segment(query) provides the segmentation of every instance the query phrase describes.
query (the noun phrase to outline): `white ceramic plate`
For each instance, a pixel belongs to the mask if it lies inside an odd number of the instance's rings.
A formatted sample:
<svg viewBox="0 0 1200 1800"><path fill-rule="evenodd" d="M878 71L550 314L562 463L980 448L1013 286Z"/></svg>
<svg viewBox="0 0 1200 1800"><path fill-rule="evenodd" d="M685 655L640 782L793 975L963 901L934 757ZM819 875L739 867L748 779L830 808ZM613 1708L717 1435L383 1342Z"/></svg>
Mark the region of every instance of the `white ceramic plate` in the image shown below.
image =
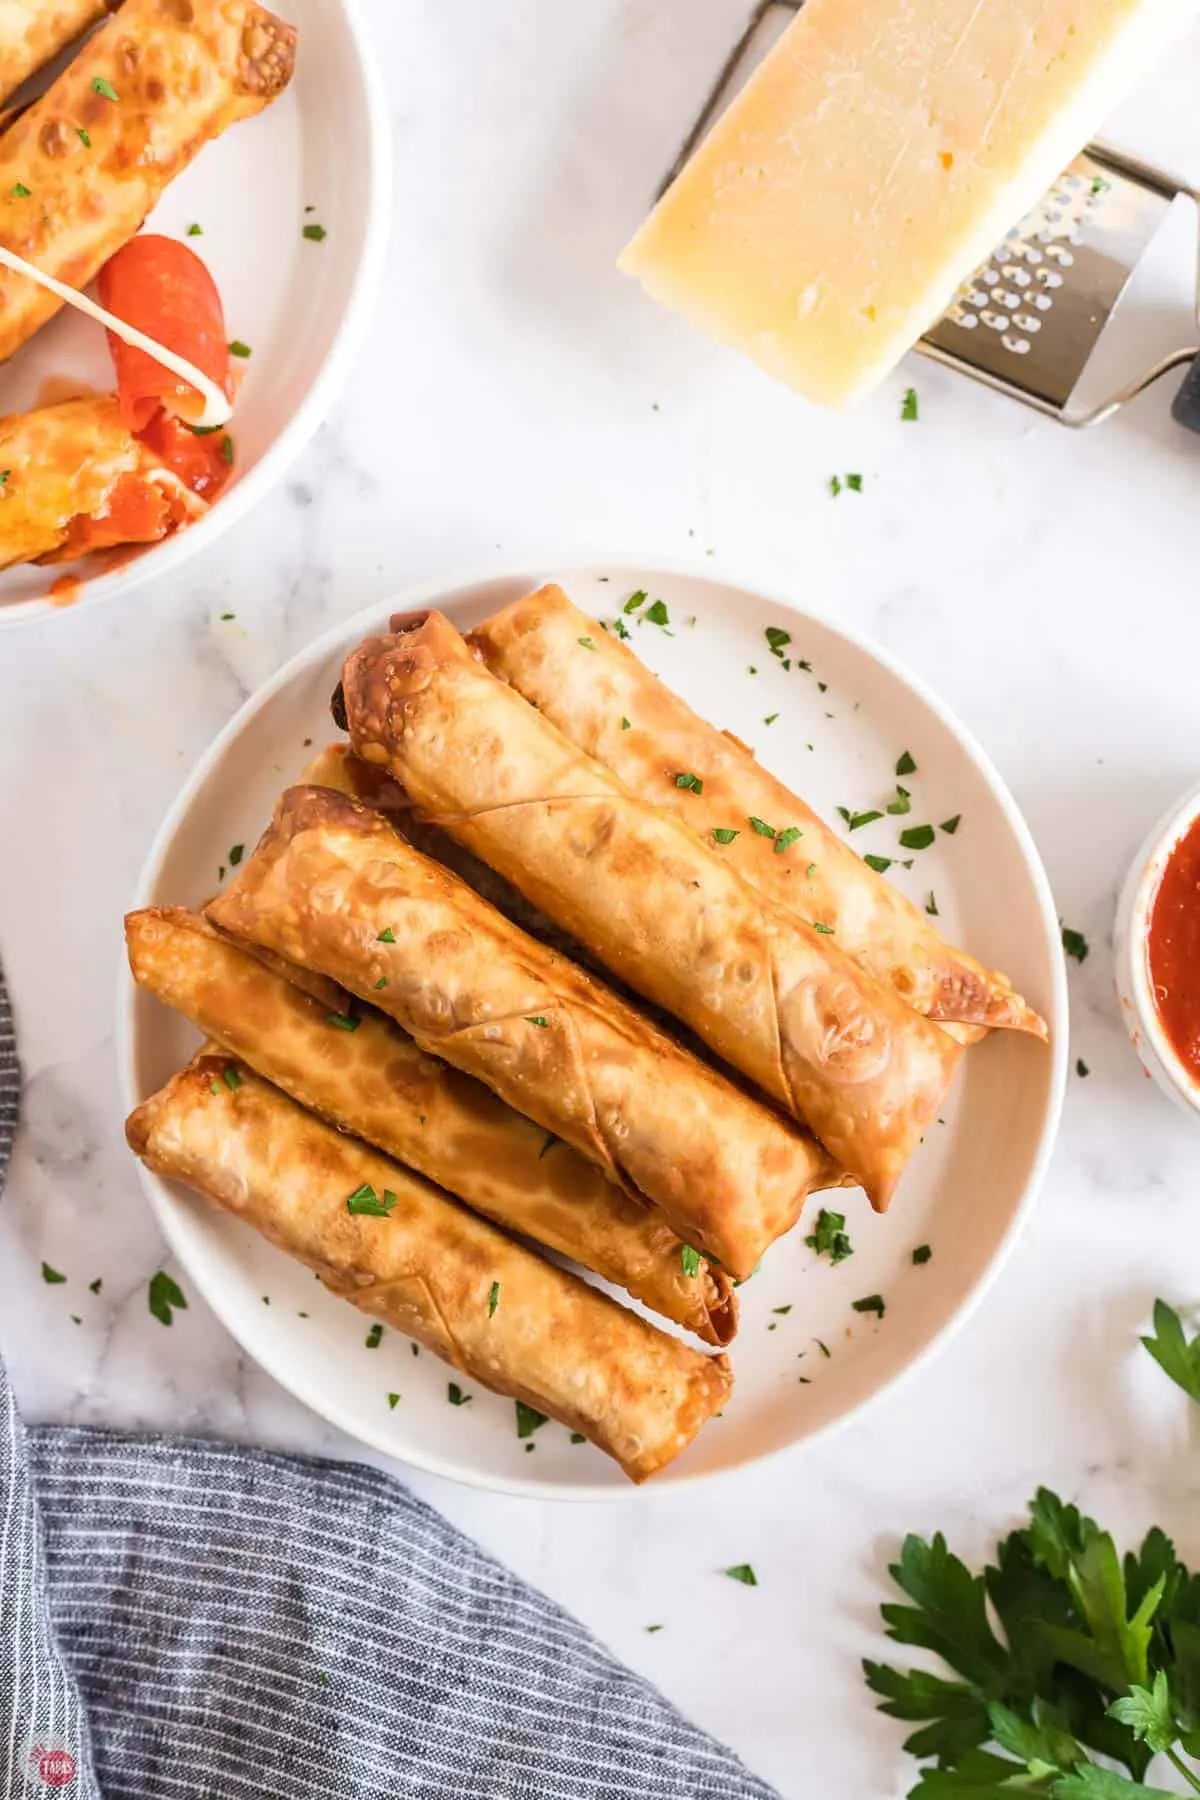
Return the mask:
<svg viewBox="0 0 1200 1800"><path fill-rule="evenodd" d="M190 223L201 224L204 236L186 240L206 261L222 296L229 335L252 346L231 428L236 446L235 478L204 519L114 570L88 579L88 561L43 569L23 567L0 574L0 626L50 611L46 596L52 579L67 572L85 577L78 603L91 606L178 566L210 544L277 480L326 415L360 341L383 264L389 215L391 169L385 103L358 16L358 0L275 0L276 9L299 28L296 69L288 91L259 117L240 122L204 150L167 190L145 229L183 238ZM115 381L102 329L66 308L0 371L0 414L26 409L77 384L110 391ZM328 235L319 244L301 236L304 223L322 223Z"/></svg>
<svg viewBox="0 0 1200 1800"><path fill-rule="evenodd" d="M855 1254L835 1269L805 1247L803 1228L771 1250L760 1272L741 1289L742 1327L732 1351L737 1377L734 1399L658 1482L660 1486L729 1470L808 1439L848 1417L943 1340L996 1271L1031 1203L1050 1151L1062 1096L1067 1048L1065 977L1055 907L1036 849L1011 799L980 749L934 699L876 649L776 598L703 575L608 564L582 569L544 568L409 592L342 625L301 654L239 712L195 770L158 834L134 903L198 903L212 892L233 844L253 845L281 788L334 733L327 705L346 651L398 609L437 605L465 627L547 579L559 579L580 606L606 618L640 585L668 604L672 635L650 624L634 629L634 648L708 717L733 730L831 819L840 805L861 810L892 796L895 762L906 749L917 762L910 819L885 819L854 834L856 849L893 853L900 824L962 819L898 877L922 904L932 889L945 931L1006 973L1050 1021L1052 1047L1001 1032L970 1052L952 1100L911 1165L888 1217L875 1218L858 1191L832 1199L847 1215ZM629 1491L616 1467L551 1421L537 1433L532 1453L515 1436L513 1406L473 1385L470 1406L447 1405L447 1368L390 1331L377 1351L365 1349L368 1321L239 1224L143 1170L142 1180L175 1254L245 1350L316 1411L375 1448L436 1473L510 1492L596 1499ZM118 1039L126 1099L132 1108L178 1068L196 1045L191 1028L124 981ZM767 625L784 625L814 672L785 671L763 639ZM879 1292L886 1302L882 1321L854 1312L852 1301ZM913 1248L931 1245L931 1260L914 1267Z"/></svg>

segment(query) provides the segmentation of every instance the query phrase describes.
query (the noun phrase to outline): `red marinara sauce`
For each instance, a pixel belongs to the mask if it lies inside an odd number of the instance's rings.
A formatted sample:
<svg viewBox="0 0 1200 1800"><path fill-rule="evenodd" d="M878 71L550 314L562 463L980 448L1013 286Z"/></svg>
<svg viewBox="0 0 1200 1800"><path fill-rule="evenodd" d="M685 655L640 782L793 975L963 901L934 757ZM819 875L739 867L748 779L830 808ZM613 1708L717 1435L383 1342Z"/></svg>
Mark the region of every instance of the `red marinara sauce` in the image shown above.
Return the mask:
<svg viewBox="0 0 1200 1800"><path fill-rule="evenodd" d="M1169 856L1151 908L1147 941L1148 964L1156 1009L1169 1042L1191 1078L1200 1082L1200 817L1176 843Z"/></svg>

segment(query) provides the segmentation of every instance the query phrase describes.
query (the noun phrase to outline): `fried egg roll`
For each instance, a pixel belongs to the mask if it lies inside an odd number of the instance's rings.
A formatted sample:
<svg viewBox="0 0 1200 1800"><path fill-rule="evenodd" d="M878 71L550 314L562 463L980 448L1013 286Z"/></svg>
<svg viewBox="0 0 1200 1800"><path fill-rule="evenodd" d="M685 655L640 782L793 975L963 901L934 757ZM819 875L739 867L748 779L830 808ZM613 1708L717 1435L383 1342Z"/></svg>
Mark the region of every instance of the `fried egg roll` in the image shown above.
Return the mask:
<svg viewBox="0 0 1200 1800"><path fill-rule="evenodd" d="M580 1263L711 1344L728 1344L736 1329L736 1300L729 1275L688 1252L659 1214L611 1184L593 1164L503 1103L484 1086L426 1054L392 1022L371 1011L351 1033L329 1027L328 1009L221 937L201 918L180 908L152 908L126 915L125 928L130 967L136 981L309 1110L387 1153L503 1226Z"/></svg>
<svg viewBox="0 0 1200 1800"><path fill-rule="evenodd" d="M490 864L639 992L686 1023L708 1047L814 1132L882 1210L926 1127L935 1119L962 1048L842 953L829 926L802 921L749 885L684 822L625 788L608 769L580 751L512 688L491 674L444 616L430 612L362 645L345 662L342 695L351 744L358 756L391 772L427 817Z"/></svg>
<svg viewBox="0 0 1200 1800"><path fill-rule="evenodd" d="M426 1050L481 1080L511 1106L572 1146L630 1192L653 1203L685 1244L716 1259L737 1279L750 1275L767 1246L794 1223L809 1193L839 1180L841 1173L809 1134L734 1085L589 976L512 925L445 867L421 855L372 810L332 789L292 788L281 797L272 825L229 887L206 909L217 927L319 971L390 1016Z"/></svg>
<svg viewBox="0 0 1200 1800"><path fill-rule="evenodd" d="M23 82L49 62L116 4L106 6L105 0L5 0L0 7L0 102L7 100Z"/></svg>
<svg viewBox="0 0 1200 1800"><path fill-rule="evenodd" d="M94 35L56 81L0 138L0 243L69 286L82 290L114 252L133 236L166 187L205 145L232 124L261 110L288 85L294 61L296 31L253 0L126 0L120 11ZM21 274L0 268L0 360L6 359L61 307L61 301Z"/></svg>
<svg viewBox="0 0 1200 1800"><path fill-rule="evenodd" d="M121 544L155 542L207 511L207 504L192 494L122 423L117 400L110 395L76 399L0 419L0 569L24 562L57 560Z"/></svg>
<svg viewBox="0 0 1200 1800"><path fill-rule="evenodd" d="M928 918L867 864L796 795L767 771L737 739L707 723L655 676L624 643L581 612L558 586L548 585L503 610L468 634L490 667L542 712L574 745L609 768L629 789L674 813L713 844L746 881L802 918L829 926L845 953L915 1010L939 1021L1021 1029L1045 1037L1045 1024L1003 977L945 941ZM796 854L776 854L776 839L752 830L752 817L779 829L801 828ZM701 785L679 788L678 772L693 772ZM735 836L723 845L711 834L732 828Z"/></svg>
<svg viewBox="0 0 1200 1800"><path fill-rule="evenodd" d="M728 1359L697 1352L506 1236L424 1180L317 1119L226 1053L204 1053L131 1114L125 1128L130 1147L156 1174L181 1181L254 1228L286 1253L316 1271L329 1291L429 1348L458 1370L496 1392L513 1397L577 1430L616 1459L634 1482L648 1478L679 1454L732 1391ZM351 1210L350 1201L379 1206L385 1217Z"/></svg>

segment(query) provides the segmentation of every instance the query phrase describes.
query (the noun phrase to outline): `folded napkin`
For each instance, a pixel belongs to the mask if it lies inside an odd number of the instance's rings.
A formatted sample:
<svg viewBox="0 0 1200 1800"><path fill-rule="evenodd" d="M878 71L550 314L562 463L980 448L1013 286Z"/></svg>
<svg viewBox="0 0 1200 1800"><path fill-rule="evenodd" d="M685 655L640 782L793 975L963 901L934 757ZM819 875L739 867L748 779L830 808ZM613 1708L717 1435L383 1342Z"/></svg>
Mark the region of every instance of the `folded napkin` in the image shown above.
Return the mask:
<svg viewBox="0 0 1200 1800"><path fill-rule="evenodd" d="M706 1800L772 1800L772 1791L620 1664L567 1615L502 1568L394 1481L362 1466L271 1454L224 1444L61 1428L23 1429L0 1363L0 1800L65 1793L70 1800L378 1800ZM0 980L0 1184L16 1124L18 1079L8 1007Z"/></svg>

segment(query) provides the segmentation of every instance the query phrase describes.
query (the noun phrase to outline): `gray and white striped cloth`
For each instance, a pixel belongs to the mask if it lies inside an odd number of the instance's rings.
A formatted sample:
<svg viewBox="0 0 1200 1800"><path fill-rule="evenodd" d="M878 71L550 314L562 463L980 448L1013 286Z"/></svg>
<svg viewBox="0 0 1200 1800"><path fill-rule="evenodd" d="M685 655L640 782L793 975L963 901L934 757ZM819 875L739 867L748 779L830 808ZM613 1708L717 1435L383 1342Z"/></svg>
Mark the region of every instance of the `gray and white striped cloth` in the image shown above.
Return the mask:
<svg viewBox="0 0 1200 1800"><path fill-rule="evenodd" d="M772 1791L619 1664L574 1621L483 1554L396 1482L364 1467L276 1455L216 1443L131 1437L103 1431L22 1427L0 1362L0 1800L101 1800L445 1800L772 1800ZM18 1078L8 1006L0 979L0 1186L16 1121Z"/></svg>

